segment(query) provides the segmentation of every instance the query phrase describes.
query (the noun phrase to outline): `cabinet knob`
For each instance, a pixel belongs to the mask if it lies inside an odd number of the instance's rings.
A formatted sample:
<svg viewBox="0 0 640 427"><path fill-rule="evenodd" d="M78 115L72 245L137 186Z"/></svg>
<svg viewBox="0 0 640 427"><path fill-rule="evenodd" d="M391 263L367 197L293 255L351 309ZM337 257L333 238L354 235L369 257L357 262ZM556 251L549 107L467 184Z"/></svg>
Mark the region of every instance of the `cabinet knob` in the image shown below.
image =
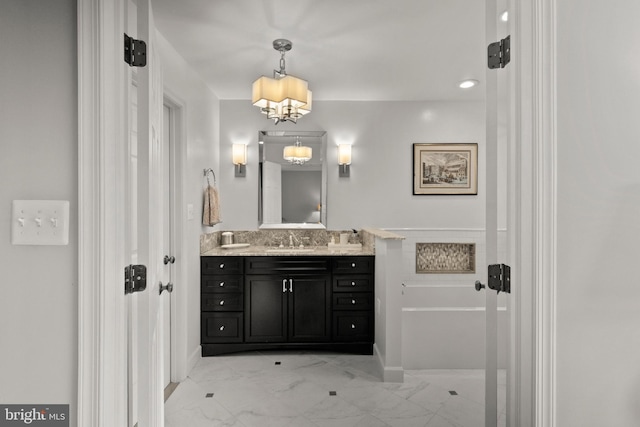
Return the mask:
<svg viewBox="0 0 640 427"><path fill-rule="evenodd" d="M351 286L355 286L356 284L355 280L354 282L353 280L351 283Z"/></svg>
<svg viewBox="0 0 640 427"><path fill-rule="evenodd" d="M351 267L354 268L356 267L356 263L355 262L351 264Z"/></svg>
<svg viewBox="0 0 640 427"><path fill-rule="evenodd" d="M220 288L221 287L224 287L225 282L223 281L219 283Z"/></svg>
<svg viewBox="0 0 640 427"><path fill-rule="evenodd" d="M356 328L355 324L351 324L351 329L355 329Z"/></svg>
<svg viewBox="0 0 640 427"><path fill-rule="evenodd" d="M356 304L356 300L354 299L353 298L351 302L354 306Z"/></svg>
<svg viewBox="0 0 640 427"><path fill-rule="evenodd" d="M224 304L224 300L221 300L219 304L221 306L225 305Z"/></svg>
<svg viewBox="0 0 640 427"><path fill-rule="evenodd" d="M220 269L224 269L225 264L223 263L222 262L219 266Z"/></svg>
<svg viewBox="0 0 640 427"><path fill-rule="evenodd" d="M219 330L222 331L226 328L225 327L223 324L222 326L220 326Z"/></svg>

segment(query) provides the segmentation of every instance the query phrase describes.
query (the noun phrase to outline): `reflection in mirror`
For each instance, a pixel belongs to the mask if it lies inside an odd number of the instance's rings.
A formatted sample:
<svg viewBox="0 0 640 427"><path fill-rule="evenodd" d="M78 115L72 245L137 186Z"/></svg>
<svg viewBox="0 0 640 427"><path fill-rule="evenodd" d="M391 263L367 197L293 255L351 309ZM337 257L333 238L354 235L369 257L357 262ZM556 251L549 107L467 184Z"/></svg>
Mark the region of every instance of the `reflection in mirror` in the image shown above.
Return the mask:
<svg viewBox="0 0 640 427"><path fill-rule="evenodd" d="M260 131L258 136L260 149L259 198L259 220L260 228L326 228L326 189L327 185L326 142L326 131ZM310 160L302 162L285 160L283 154L286 147L295 146L297 141L303 146L311 148L312 155Z"/></svg>

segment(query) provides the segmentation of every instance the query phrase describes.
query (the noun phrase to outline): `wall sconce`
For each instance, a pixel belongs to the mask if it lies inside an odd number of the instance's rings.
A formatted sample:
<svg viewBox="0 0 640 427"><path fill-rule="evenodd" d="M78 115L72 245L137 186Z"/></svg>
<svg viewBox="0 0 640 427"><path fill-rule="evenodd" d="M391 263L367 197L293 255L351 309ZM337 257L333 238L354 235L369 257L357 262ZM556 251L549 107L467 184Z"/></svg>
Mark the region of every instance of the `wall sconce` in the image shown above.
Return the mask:
<svg viewBox="0 0 640 427"><path fill-rule="evenodd" d="M247 144L233 144L232 151L232 160L235 167L235 177L246 177L247 150Z"/></svg>
<svg viewBox="0 0 640 427"><path fill-rule="evenodd" d="M339 144L338 147L338 162L340 167L339 170L339 177L350 177L351 152L351 144Z"/></svg>

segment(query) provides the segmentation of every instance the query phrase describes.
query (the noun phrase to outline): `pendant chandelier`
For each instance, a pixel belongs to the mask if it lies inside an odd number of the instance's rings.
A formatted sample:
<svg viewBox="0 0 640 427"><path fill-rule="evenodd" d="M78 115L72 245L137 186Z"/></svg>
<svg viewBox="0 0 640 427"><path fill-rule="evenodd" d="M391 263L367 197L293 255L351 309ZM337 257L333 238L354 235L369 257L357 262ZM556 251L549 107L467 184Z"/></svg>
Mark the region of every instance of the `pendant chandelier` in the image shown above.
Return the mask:
<svg viewBox="0 0 640 427"><path fill-rule="evenodd" d="M291 163L295 165L302 165L308 161L312 159L312 147L302 146L299 137L297 137L295 145L289 146L285 146L283 153L283 158Z"/></svg>
<svg viewBox="0 0 640 427"><path fill-rule="evenodd" d="M284 39L276 39L273 43L273 48L281 53L280 70L274 70L273 78L263 76L254 81L252 89L252 105L259 107L262 113L267 115L267 118L274 120L275 124L285 121L290 121L296 123L297 119L311 111L312 93L308 88L308 83L304 80L286 74L285 65L285 52L291 50L292 46L291 41Z"/></svg>

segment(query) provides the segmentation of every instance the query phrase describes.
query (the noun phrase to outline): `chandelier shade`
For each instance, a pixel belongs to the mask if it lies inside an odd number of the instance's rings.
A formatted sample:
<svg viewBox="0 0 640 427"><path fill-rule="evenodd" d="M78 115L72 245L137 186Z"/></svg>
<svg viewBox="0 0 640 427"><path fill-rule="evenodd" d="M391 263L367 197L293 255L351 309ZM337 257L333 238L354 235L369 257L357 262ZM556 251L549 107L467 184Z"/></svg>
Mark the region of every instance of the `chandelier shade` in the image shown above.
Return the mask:
<svg viewBox="0 0 640 427"><path fill-rule="evenodd" d="M302 146L298 138L295 145L289 146L285 146L283 152L283 158L293 164L297 165L301 165L308 161L312 159L312 148L307 146Z"/></svg>
<svg viewBox="0 0 640 427"><path fill-rule="evenodd" d="M296 122L297 119L311 111L312 101L312 93L308 88L308 84L305 80L286 74L285 68L284 53L292 48L291 41L279 39L273 42L274 49L281 51L280 70L274 70L274 78L263 76L253 82L252 91L252 105L259 107L262 113L267 115L268 119L273 119L276 124L282 121L291 121Z"/></svg>

